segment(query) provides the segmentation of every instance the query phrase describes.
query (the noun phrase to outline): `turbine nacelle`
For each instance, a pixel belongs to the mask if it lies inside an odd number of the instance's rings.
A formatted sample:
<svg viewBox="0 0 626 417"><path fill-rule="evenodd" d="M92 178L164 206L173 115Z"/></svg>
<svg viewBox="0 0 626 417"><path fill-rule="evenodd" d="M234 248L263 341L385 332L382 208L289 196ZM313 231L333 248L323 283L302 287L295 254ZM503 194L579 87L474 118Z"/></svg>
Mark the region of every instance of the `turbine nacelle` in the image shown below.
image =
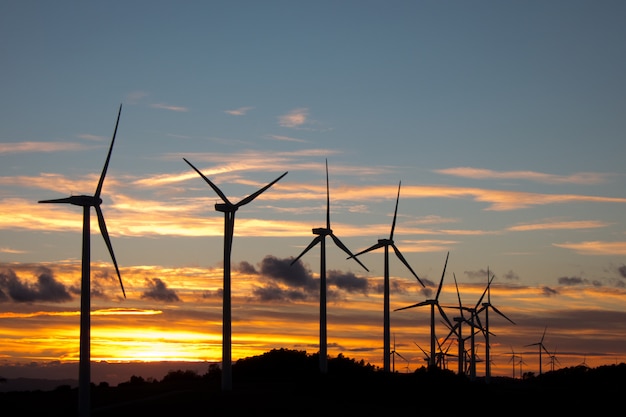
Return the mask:
<svg viewBox="0 0 626 417"><path fill-rule="evenodd" d="M312 231L313 234L323 236L332 235L332 229L326 228L313 228Z"/></svg>
<svg viewBox="0 0 626 417"><path fill-rule="evenodd" d="M216 203L215 206L215 210L219 212L224 212L224 213L237 211L238 207L238 206L230 204L224 203Z"/></svg>

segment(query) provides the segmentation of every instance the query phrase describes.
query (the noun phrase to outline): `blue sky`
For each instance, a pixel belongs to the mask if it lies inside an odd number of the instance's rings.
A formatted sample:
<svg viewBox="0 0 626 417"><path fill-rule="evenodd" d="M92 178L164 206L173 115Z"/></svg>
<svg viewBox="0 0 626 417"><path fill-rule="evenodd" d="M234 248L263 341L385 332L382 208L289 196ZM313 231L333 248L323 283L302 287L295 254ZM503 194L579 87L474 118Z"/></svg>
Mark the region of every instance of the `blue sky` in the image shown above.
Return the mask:
<svg viewBox="0 0 626 417"><path fill-rule="evenodd" d="M260 271L268 254L282 260L298 255L312 238L311 228L325 226L325 162L328 158L332 227L354 253L388 236L398 185L402 181L395 236L396 243L421 278L437 284L447 251L451 251L446 282L454 303L451 275L479 295L489 267L508 298L502 304L528 320L527 331L538 338L546 325L552 330L560 321L542 317L541 308L580 308L573 300L591 300L579 309L623 314L626 278L625 175L626 88L625 3L618 1L343 1L81 2L4 1L0 7L0 30L2 66L0 105L0 263L5 283L13 270L23 287L41 292L40 266L48 267L54 281L70 288L80 276L68 272L79 266L81 215L77 207L37 205L38 200L93 193L108 149L119 104L124 107L103 193L103 209L116 254L132 295L125 301L116 300L118 288L111 284L109 303L148 309L146 294L165 289L183 296L183 278L194 268L220 268L223 218L212 206L219 198L182 159L186 157L236 202L287 171L289 175L237 213L232 262L246 262ZM329 243L326 256L329 268L372 283L382 275L382 253L362 256L369 274ZM423 296L408 272L394 258L391 273L406 288L392 308L420 301ZM110 276L112 264L92 217L92 259ZM319 252L314 249L302 258L312 279L319 273ZM5 314L29 308L9 294L0 305ZM336 288L343 305L351 300L348 288ZM523 349L521 336L502 346ZM509 291L535 293L533 299L509 295ZM75 308L75 303L53 303L46 308ZM407 322L406 337L398 342L414 347ZM277 290L286 299L286 290L276 283L263 288ZM372 289L370 300L378 309L378 294ZM585 349L604 353L604 347L592 345ZM582 354L575 344L569 348L573 356ZM562 347L570 330L562 327ZM19 320L7 327L29 327ZM192 300L179 303L194 311Z"/></svg>

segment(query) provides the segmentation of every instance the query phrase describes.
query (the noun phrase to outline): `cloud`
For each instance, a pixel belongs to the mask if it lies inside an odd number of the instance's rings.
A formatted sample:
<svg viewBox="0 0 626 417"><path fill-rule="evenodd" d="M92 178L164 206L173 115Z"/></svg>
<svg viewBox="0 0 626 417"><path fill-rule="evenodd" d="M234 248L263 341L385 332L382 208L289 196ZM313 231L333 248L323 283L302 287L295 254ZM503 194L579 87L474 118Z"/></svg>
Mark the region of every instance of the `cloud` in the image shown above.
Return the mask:
<svg viewBox="0 0 626 417"><path fill-rule="evenodd" d="M280 127L286 127L295 128L300 127L307 123L308 113L309 113L307 108L299 108L293 110L286 114L278 117Z"/></svg>
<svg viewBox="0 0 626 417"><path fill-rule="evenodd" d="M609 226L610 224L605 222L589 220L575 221L556 221L548 220L544 222L528 224L523 224L506 228L510 231L523 231L546 230L572 229L575 230L579 229L600 228Z"/></svg>
<svg viewBox="0 0 626 417"><path fill-rule="evenodd" d="M241 273L246 274L256 274L258 273L253 265L246 261L241 261L239 264L234 267L234 270Z"/></svg>
<svg viewBox="0 0 626 417"><path fill-rule="evenodd" d="M618 271L620 275L622 278L626 278L626 265L621 265L623 266L618 267Z"/></svg>
<svg viewBox="0 0 626 417"><path fill-rule="evenodd" d="M267 255L261 262L260 273L271 280L281 283L289 287L294 287L309 290L317 290L319 281L314 279L310 271L304 267L304 265L300 260L291 265L294 258L290 257L285 259L280 259L271 255Z"/></svg>
<svg viewBox="0 0 626 417"><path fill-rule="evenodd" d="M555 243L552 245L554 246L572 250L581 255L626 255L626 242L614 242L592 241L586 241L584 242L573 243L569 242L559 244Z"/></svg>
<svg viewBox="0 0 626 417"><path fill-rule="evenodd" d="M269 138L274 140L290 142L306 143L307 141L305 140L291 137L278 135L268 135Z"/></svg>
<svg viewBox="0 0 626 417"><path fill-rule="evenodd" d="M150 107L160 109L168 110L178 112L187 112L188 108L180 106L166 105L168 104L159 103L155 103L150 105Z"/></svg>
<svg viewBox="0 0 626 417"><path fill-rule="evenodd" d="M91 147L80 143L64 142L45 142L25 141L27 142L5 143L0 143L0 154L7 154L26 153L35 152L39 153L44 152L56 152L79 151L91 149Z"/></svg>
<svg viewBox="0 0 626 417"><path fill-rule="evenodd" d="M254 107L248 106L244 107L242 107L235 109L229 110L225 110L224 112L231 115L236 116L240 116L244 115L249 111L253 109L254 109Z"/></svg>
<svg viewBox="0 0 626 417"><path fill-rule="evenodd" d="M37 279L36 283L23 282L11 268L4 271L0 271L0 290L3 292L4 296L9 298L16 302L31 302L38 301L61 302L72 300L72 296L66 287L55 279L51 270L45 267L39 267Z"/></svg>
<svg viewBox="0 0 626 417"><path fill-rule="evenodd" d="M165 283L160 279L158 278L146 279L148 288L141 296L142 299L150 299L158 301L172 302L176 302L181 301L177 295L174 290L168 289Z"/></svg>
<svg viewBox="0 0 626 417"><path fill-rule="evenodd" d="M578 277L559 277L558 279L558 283L562 285L574 286L575 285L582 285L587 283L588 281L585 279Z"/></svg>
<svg viewBox="0 0 626 417"><path fill-rule="evenodd" d="M436 173L466 178L479 179L518 179L551 184L565 184L594 185L606 182L609 174L601 173L593 173L585 172L568 175L557 175L531 171L497 171L486 169L467 167L456 167L452 168L434 170Z"/></svg>
<svg viewBox="0 0 626 417"><path fill-rule="evenodd" d="M345 273L337 270L329 270L327 274L327 281L329 285L335 285L339 290L344 290L351 293L357 292L367 294L368 287L368 283L367 279L357 277L354 273L350 272Z"/></svg>
<svg viewBox="0 0 626 417"><path fill-rule="evenodd" d="M133 91L126 95L126 101L130 103L131 104L136 104L142 99L148 96L148 93L141 91Z"/></svg>
<svg viewBox="0 0 626 417"><path fill-rule="evenodd" d="M541 288L543 296L544 295L550 297L558 295L559 293L558 291L547 286L545 286Z"/></svg>

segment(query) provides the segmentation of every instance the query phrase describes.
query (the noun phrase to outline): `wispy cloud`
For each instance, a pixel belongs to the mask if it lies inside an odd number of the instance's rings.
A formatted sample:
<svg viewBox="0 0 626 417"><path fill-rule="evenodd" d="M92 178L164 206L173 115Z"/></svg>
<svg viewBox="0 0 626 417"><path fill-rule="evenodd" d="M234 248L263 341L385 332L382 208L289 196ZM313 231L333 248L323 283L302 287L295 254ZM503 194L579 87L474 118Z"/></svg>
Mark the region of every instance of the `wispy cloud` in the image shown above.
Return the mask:
<svg viewBox="0 0 626 417"><path fill-rule="evenodd" d="M168 110L178 112L187 112L189 109L185 107L179 106L170 105L162 103L155 103L150 105L150 107L160 109Z"/></svg>
<svg viewBox="0 0 626 417"><path fill-rule="evenodd" d="M126 101L130 103L131 104L136 104L142 99L148 96L148 93L141 91L134 91L126 95Z"/></svg>
<svg viewBox="0 0 626 417"><path fill-rule="evenodd" d="M575 243L571 242L561 243L562 244L554 243L554 246L572 250L581 255L626 255L626 242L587 241Z"/></svg>
<svg viewBox="0 0 626 417"><path fill-rule="evenodd" d="M64 142L44 142L28 141L26 142L4 143L0 143L0 154L13 154L20 153L41 152L80 151L92 148L91 147L80 143Z"/></svg>
<svg viewBox="0 0 626 417"><path fill-rule="evenodd" d="M276 135L268 135L267 137L274 140L290 142L306 143L307 141L303 139L295 138L286 136Z"/></svg>
<svg viewBox="0 0 626 417"><path fill-rule="evenodd" d="M27 253L27 251L19 250L7 247L0 247L0 253L17 254L22 254Z"/></svg>
<svg viewBox="0 0 626 417"><path fill-rule="evenodd" d="M569 175L557 175L531 171L497 171L486 169L467 167L456 167L452 168L434 170L434 172L441 174L474 179L493 179L524 180L552 184L561 184L568 183L572 184L591 185L604 183L609 175L605 173L594 173L586 172L576 173Z"/></svg>
<svg viewBox="0 0 626 417"><path fill-rule="evenodd" d="M229 110L225 110L224 112L231 115L236 116L241 116L245 115L249 111L255 108L250 106L244 106L246 107L242 107L235 109Z"/></svg>
<svg viewBox="0 0 626 417"><path fill-rule="evenodd" d="M300 127L306 124L308 120L309 110L306 108L299 108L291 111L285 115L279 116L278 120L280 126L285 127L295 128Z"/></svg>
<svg viewBox="0 0 626 417"><path fill-rule="evenodd" d="M572 229L579 229L600 228L609 226L610 224L605 222L592 220L570 221L557 221L547 220L546 222L522 224L506 228L510 231L522 231L545 230Z"/></svg>

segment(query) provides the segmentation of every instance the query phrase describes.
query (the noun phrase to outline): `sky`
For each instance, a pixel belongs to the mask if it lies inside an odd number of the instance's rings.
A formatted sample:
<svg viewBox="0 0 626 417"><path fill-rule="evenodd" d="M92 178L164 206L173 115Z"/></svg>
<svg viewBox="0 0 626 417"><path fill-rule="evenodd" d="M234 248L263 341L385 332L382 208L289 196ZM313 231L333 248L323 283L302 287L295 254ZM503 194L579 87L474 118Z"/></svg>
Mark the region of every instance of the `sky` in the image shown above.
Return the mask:
<svg viewBox="0 0 626 417"><path fill-rule="evenodd" d="M93 210L91 218L92 361L220 361L221 357L224 216L213 207L222 200L183 159L187 159L236 203L287 172L276 184L237 211L231 260L233 361L276 348L318 351L320 250L318 245L291 265L326 222L326 161L328 165L331 230L354 254L389 236L400 186L394 241L425 287L390 253L392 344L407 361L395 360L396 371L409 371L426 364L422 350L429 351L430 311L425 307L394 311L434 297L443 273L439 302L451 318L457 315L458 295L466 307L478 303L492 273L491 304L515 323L490 312L492 375L539 371L539 340L556 360L543 353L542 372L565 366L614 364L626 361L626 112L626 3L619 1L315 1L160 1L56 2L11 0L0 3L0 115L0 366L30 368L78 361L82 213L78 206L37 204L41 200L95 193L121 105L120 123L102 191L102 208L126 293L124 298ZM367 271L327 239L326 252L328 287L328 352L383 366L383 250L359 255ZM449 332L437 315L435 332L442 342ZM484 359L485 338L477 337L477 355Z"/></svg>

